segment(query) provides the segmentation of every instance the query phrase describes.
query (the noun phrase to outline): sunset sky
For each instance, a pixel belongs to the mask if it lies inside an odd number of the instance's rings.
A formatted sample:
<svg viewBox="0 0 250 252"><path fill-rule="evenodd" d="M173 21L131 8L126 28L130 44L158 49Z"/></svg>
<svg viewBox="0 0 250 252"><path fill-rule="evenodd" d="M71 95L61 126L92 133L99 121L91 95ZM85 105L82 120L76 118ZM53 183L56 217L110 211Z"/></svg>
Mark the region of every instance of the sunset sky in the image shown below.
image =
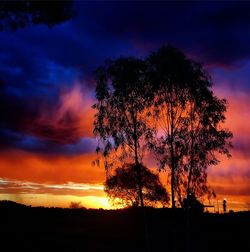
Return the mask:
<svg viewBox="0 0 250 252"><path fill-rule="evenodd" d="M75 3L75 15L73 19L50 28L45 25L36 25L13 31L0 32L0 199L7 199L30 205L61 206L68 207L71 201L81 201L83 206L110 208L102 186L106 176L102 167L94 166L96 141L92 134L94 110L90 107L95 103L93 72L109 58L113 59L122 56L144 57L161 46L168 43L180 49L189 57L203 64L207 71L211 74L214 85L213 90L218 97L227 99L229 104L225 127L234 133L232 156L231 160L223 157L221 163L215 167L210 167L208 173L209 184L214 188L220 205L224 197L228 200L228 209L241 210L250 209L250 29L250 2L144 2L89 2L79 1Z"/></svg>

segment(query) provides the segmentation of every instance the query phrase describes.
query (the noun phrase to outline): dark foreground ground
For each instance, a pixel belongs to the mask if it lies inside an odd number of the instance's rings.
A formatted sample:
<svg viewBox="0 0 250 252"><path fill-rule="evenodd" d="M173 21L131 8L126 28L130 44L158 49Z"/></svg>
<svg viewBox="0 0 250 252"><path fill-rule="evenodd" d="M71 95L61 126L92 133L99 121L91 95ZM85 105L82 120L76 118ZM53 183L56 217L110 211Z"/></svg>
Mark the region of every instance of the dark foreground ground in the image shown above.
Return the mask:
<svg viewBox="0 0 250 252"><path fill-rule="evenodd" d="M180 209L173 211L170 209L146 209L147 214L148 238L146 243L145 238L142 209L108 210L61 209L59 208L32 208L13 204L0 202L0 251L70 251L110 251L108 252L117 251L167 251L172 252L187 251L194 252L199 251L203 252L208 251L250 251L250 212L246 212L225 214L189 213L189 221L187 218L187 214ZM145 245L149 248L145 250Z"/></svg>

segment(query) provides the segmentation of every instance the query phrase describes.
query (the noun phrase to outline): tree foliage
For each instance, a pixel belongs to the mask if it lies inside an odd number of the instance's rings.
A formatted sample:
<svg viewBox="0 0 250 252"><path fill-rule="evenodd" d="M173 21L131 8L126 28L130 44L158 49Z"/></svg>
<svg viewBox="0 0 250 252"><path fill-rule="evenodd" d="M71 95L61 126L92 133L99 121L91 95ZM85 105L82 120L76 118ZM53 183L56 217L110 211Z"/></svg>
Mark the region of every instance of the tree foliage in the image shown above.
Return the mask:
<svg viewBox="0 0 250 252"><path fill-rule="evenodd" d="M226 105L226 100L217 98L211 90L212 84L210 77L201 65L190 60L180 51L170 46L164 46L148 57L148 77L154 93L154 116L157 126L157 130L155 136L155 141L151 142L150 146L160 160L159 164L160 168L169 169L171 176L171 183L172 205L175 208L175 199L177 196L181 204L182 199L191 192L198 196L202 195L208 191L207 182L207 167L210 165L216 165L219 161L216 157L216 153L221 153L230 156L228 148L231 146L230 139L233 133L221 127L225 119Z"/></svg>
<svg viewBox="0 0 250 252"><path fill-rule="evenodd" d="M204 210L204 206L197 198L194 194L190 193L186 199L185 197L182 203L182 207L187 210L188 209L190 209L195 212L203 212Z"/></svg>
<svg viewBox="0 0 250 252"><path fill-rule="evenodd" d="M0 31L7 30L12 30L14 31L18 29L23 28L31 24L46 24L50 27L59 23L63 22L72 18L73 14L72 6L74 1L70 0L64 0L42 1L20 0L17 1L13 0L0 1Z"/></svg>
<svg viewBox="0 0 250 252"><path fill-rule="evenodd" d="M135 164L134 168L136 168L138 180L138 191L142 207L143 203L140 166L139 164L142 160L146 147L146 139L150 134L150 128L149 124L150 112L147 108L150 101L150 95L148 87L145 83L145 65L143 61L135 58L121 58L117 60L108 62L106 66L98 69L96 73L96 79L97 83L96 90L96 97L98 101L93 107L97 110L94 123L94 133L99 139L99 144L96 151L101 151L105 159L105 165L107 171L121 162L131 162Z"/></svg>
<svg viewBox="0 0 250 252"><path fill-rule="evenodd" d="M83 208L82 205L81 201L77 202L78 201L72 201L71 203L70 201L70 205L69 208L74 209L78 209Z"/></svg>
<svg viewBox="0 0 250 252"><path fill-rule="evenodd" d="M185 168L186 176L187 176L185 188L186 196L191 193L197 197L201 196L207 193L211 194L207 184L207 168L212 165L217 165L219 161L217 153L231 157L229 150L231 146L230 140L232 137L232 133L228 130L223 128L222 124L225 120L226 104L226 100L217 98L211 91L206 95L200 105L191 101L190 104L188 113L187 134L187 147Z"/></svg>
<svg viewBox="0 0 250 252"><path fill-rule="evenodd" d="M115 170L114 175L107 178L105 185L105 191L111 200L114 205L129 206L138 206L140 201L138 195L138 184L135 164L125 164L121 167L119 167ZM142 190L143 194L144 204L148 206L166 206L169 201L169 196L166 190L159 180L159 176L153 173L147 168L141 164L140 165L141 174L142 180Z"/></svg>
<svg viewBox="0 0 250 252"><path fill-rule="evenodd" d="M138 192L143 205L141 166L143 154L148 147L155 155L160 169L166 170L170 173L172 206L175 207L176 198L182 206L183 200L191 194L197 197L212 193L207 183L207 168L212 165L217 165L219 162L218 153L230 157L230 152L232 133L223 127L227 105L227 100L216 97L212 90L213 84L211 78L201 65L189 59L179 50L170 46L163 46L144 60L133 58L121 58L111 62L97 70L97 78L96 97L98 101L93 107L97 110L94 125L94 133L99 139L98 151L101 151L106 160L106 167L118 167L117 162L123 163L133 163L137 172Z"/></svg>
<svg viewBox="0 0 250 252"><path fill-rule="evenodd" d="M195 79L201 76L196 76L196 72L199 70L199 66L194 64L184 56L185 55L178 50L169 46L160 48L157 52L152 53L147 60L149 68L148 75L154 94L154 117L157 125L156 140L151 145L152 148L159 157L160 161L160 168L169 168L171 175L171 184L172 206L175 207L175 193L180 186L183 169L184 156L186 151L186 141L185 136L187 128L186 129L187 115L186 108L190 99L193 90L195 90L197 83Z"/></svg>

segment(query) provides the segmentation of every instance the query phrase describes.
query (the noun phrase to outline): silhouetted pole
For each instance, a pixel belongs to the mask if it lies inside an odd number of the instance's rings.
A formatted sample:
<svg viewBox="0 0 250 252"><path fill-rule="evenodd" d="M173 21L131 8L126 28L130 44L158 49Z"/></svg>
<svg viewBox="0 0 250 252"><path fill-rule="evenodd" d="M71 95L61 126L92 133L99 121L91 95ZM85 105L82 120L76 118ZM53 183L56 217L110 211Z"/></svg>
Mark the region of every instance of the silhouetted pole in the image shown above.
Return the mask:
<svg viewBox="0 0 250 252"><path fill-rule="evenodd" d="M227 210L227 203L226 198L224 198L223 203L223 210L225 214Z"/></svg>

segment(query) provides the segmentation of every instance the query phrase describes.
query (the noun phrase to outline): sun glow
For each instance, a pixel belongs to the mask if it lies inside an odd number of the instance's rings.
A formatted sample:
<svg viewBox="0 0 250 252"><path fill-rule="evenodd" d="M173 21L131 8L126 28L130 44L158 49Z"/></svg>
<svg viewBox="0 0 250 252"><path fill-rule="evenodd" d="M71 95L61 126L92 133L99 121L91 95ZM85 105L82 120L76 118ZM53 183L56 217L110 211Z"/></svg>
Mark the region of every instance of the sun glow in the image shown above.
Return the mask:
<svg viewBox="0 0 250 252"><path fill-rule="evenodd" d="M63 195L41 194L7 194L3 193L5 194L0 194L0 200L10 200L23 204L30 206L28 205L35 207L39 206L52 207L59 207L66 208L70 207L71 202L81 202L80 206L88 208L95 208L112 209L114 208L109 202L108 198L99 196L79 196Z"/></svg>

